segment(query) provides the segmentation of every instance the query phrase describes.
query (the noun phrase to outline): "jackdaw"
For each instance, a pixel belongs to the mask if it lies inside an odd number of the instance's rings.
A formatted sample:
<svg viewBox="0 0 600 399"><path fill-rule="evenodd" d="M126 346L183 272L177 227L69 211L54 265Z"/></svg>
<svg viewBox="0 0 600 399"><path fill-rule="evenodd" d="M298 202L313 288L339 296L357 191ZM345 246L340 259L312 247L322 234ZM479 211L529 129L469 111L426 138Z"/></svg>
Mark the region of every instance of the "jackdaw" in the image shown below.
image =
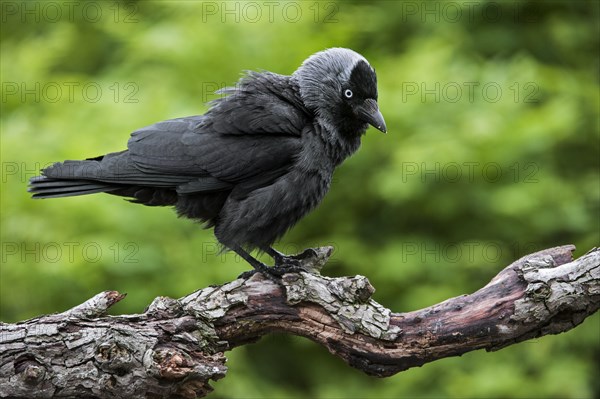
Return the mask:
<svg viewBox="0 0 600 399"><path fill-rule="evenodd" d="M178 215L204 222L206 227L214 227L214 235L223 246L237 253L258 271L272 278L298 267L296 258L279 253L271 245L322 201L330 186L334 169L359 148L362 136L370 125L385 133L386 125L377 103L378 95L376 73L364 57L350 49L332 48L311 55L291 76L267 72L250 72L233 87L221 90L222 97L212 102L208 111L203 115L178 118L157 123L132 132L126 150L79 161L68 160L42 169L42 176L31 178L29 190L35 199L83 195L102 192L128 198L131 202L151 206L174 206ZM249 254L257 248L274 258L274 267L269 267Z"/></svg>

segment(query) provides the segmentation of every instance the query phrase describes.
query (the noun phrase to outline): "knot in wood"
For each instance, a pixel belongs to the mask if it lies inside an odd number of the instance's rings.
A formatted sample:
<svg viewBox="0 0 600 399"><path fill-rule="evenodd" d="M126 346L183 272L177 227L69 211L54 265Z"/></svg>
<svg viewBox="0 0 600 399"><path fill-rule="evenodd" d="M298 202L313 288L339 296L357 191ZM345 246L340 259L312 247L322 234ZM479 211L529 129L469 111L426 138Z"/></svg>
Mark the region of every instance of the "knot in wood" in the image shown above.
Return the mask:
<svg viewBox="0 0 600 399"><path fill-rule="evenodd" d="M169 379L179 379L185 377L190 371L190 367L193 366L193 361L188 355L174 348L164 347L155 350L153 356L154 365L156 368L159 375L164 378Z"/></svg>
<svg viewBox="0 0 600 399"><path fill-rule="evenodd" d="M200 352L187 352L181 348L169 345L165 345L147 350L143 357L143 363L147 373L165 380L178 381L183 381L187 384L192 384L196 387L200 387L210 390L208 383L209 379L217 380L225 375L227 368L224 364L225 358L222 353L210 355Z"/></svg>
<svg viewBox="0 0 600 399"><path fill-rule="evenodd" d="M15 372L20 375L20 378L28 385L37 385L43 381L46 373L45 367L34 359L30 357L26 356L21 359L17 359L15 362Z"/></svg>
<svg viewBox="0 0 600 399"><path fill-rule="evenodd" d="M94 358L102 370L107 371L112 371L119 375L125 375L134 365L130 349L120 344L113 340L109 340L101 343L97 346Z"/></svg>
<svg viewBox="0 0 600 399"><path fill-rule="evenodd" d="M545 283L541 282L537 282L531 284L527 287L526 294L535 301L542 301L550 297L551 292L551 288Z"/></svg>

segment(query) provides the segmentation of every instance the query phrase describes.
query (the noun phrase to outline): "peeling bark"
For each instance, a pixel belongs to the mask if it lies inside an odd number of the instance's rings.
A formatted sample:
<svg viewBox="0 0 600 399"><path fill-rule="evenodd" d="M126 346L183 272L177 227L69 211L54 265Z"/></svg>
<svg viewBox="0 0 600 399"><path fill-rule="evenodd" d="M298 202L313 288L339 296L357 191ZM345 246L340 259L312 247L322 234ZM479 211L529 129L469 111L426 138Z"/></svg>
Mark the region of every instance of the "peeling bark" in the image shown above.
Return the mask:
<svg viewBox="0 0 600 399"><path fill-rule="evenodd" d="M337 278L322 277L319 272L331 254L331 247L307 250L303 266L307 272L285 274L281 286L257 274L248 279L238 279L222 286L205 288L177 300L164 297L157 297L141 315L105 316L106 310L125 296L114 291L107 291L64 313L43 316L14 324L0 324L0 396L25 398L80 397L108 398L139 397L161 398L170 397L191 398L205 396L211 389L208 381L224 377L226 372L224 351L256 340L268 333L283 332L306 337L322 345L354 367L374 376L385 377L428 362L478 349L494 350L535 337L563 332L575 327L600 308L600 251L596 248L575 261L570 257L574 246L563 246L542 251L522 258L503 270L487 285L473 294L456 297L421 310L404 313L394 313L371 299L374 289L364 276Z"/></svg>

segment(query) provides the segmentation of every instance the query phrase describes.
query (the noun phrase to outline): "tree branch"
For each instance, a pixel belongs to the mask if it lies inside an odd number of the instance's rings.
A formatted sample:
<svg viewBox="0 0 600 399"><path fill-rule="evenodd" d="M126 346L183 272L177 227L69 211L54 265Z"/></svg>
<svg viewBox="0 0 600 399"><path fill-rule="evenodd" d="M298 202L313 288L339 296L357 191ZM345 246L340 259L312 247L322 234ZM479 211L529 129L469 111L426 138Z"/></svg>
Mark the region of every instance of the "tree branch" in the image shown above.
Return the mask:
<svg viewBox="0 0 600 399"><path fill-rule="evenodd" d="M336 278L323 277L317 273L331 255L331 247L308 250L303 254L305 272L284 275L281 286L257 274L248 279L239 279L221 286L202 289L177 300L164 297L156 298L143 314L104 317L106 310L125 296L114 291L107 291L64 313L43 316L14 324L0 324L0 396L36 398L59 397L173 397L192 398L206 395L210 390L209 381L224 377L226 372L224 352L275 331L304 336L322 345L354 367L374 376L385 377L428 362L478 349L494 350L535 337L568 331L600 308L600 250L594 249L573 262L571 256L574 246L562 246L538 252L518 260L503 270L487 285L473 294L456 297L421 310L404 313L394 313L371 299L374 289L364 276Z"/></svg>

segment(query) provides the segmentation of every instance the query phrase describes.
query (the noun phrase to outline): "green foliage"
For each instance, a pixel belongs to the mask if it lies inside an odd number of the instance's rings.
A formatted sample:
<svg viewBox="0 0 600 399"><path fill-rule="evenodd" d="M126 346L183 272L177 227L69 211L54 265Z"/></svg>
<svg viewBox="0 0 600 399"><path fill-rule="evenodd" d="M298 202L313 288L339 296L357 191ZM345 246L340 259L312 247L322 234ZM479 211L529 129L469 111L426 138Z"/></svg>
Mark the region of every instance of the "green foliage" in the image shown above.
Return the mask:
<svg viewBox="0 0 600 399"><path fill-rule="evenodd" d="M332 46L350 47L364 54L378 71L381 108L390 130L387 137L370 128L360 151L337 171L332 188L324 203L285 237L277 248L292 253L308 246L331 244L337 248L326 275L367 275L377 290L375 299L397 311L415 309L480 288L504 266L524 254L555 245L576 243L578 255L600 242L599 34L598 2L571 1L557 2L246 2L147 1L134 3L98 2L78 3L70 14L68 2L2 2L2 96L1 139L2 148L0 310L2 320L9 322L66 309L102 290L115 289L130 294L114 313L139 312L157 295L180 297L198 288L230 280L249 267L231 254L219 254L211 233L188 221L175 218L171 210L136 206L107 195L40 201L30 201L25 182L41 167L53 161L90 157L123 149L130 131L160 120L204 112L214 89L235 83L241 70L265 69L289 75L311 53ZM216 383L214 397L370 397L598 398L599 318L597 314L571 332L516 345L495 353L478 352L436 362L381 381L362 375L308 340L276 335L229 353L229 377ZM59 18L47 4L59 5Z"/></svg>

